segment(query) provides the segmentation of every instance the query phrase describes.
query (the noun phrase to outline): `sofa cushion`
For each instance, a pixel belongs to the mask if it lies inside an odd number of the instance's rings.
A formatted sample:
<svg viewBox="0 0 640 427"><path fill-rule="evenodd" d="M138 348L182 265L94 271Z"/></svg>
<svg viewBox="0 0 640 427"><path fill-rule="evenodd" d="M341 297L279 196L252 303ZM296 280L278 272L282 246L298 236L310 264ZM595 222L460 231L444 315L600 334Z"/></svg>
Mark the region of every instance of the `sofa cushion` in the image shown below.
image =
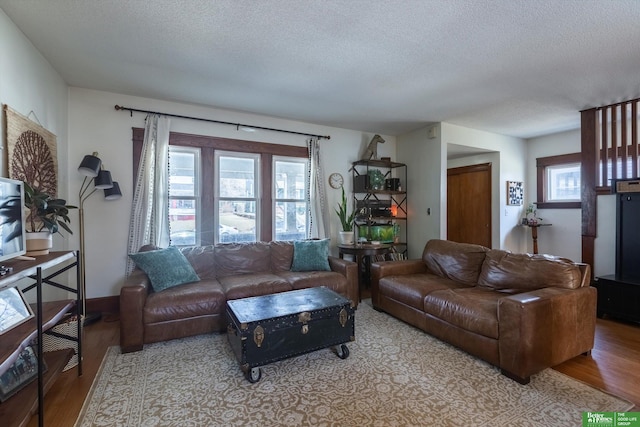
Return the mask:
<svg viewBox="0 0 640 427"><path fill-rule="evenodd" d="M268 273L257 273L255 274L241 274L233 276L228 276L218 279L222 286L228 300L243 298L247 297L264 295L292 290L291 284L284 279L274 274Z"/></svg>
<svg viewBox="0 0 640 427"><path fill-rule="evenodd" d="M271 268L273 272L288 271L291 269L294 247L292 241L273 241L269 243L271 250Z"/></svg>
<svg viewBox="0 0 640 427"><path fill-rule="evenodd" d="M480 273L485 256L489 249L479 245L464 243L460 243L443 240L433 239L426 243L422 258L430 272L449 279L469 284L476 284Z"/></svg>
<svg viewBox="0 0 640 427"><path fill-rule="evenodd" d="M328 260L329 252L329 239L323 239L319 240L293 241L293 259L291 267L291 271L299 272L304 271L330 271L330 268Z"/></svg>
<svg viewBox="0 0 640 427"><path fill-rule="evenodd" d="M214 254L216 273L217 278L237 275L271 272L271 262L270 247L268 243L264 242L251 242L249 243L237 243L219 244L214 247Z"/></svg>
<svg viewBox="0 0 640 427"><path fill-rule="evenodd" d="M424 312L462 329L491 338L498 339L499 333L497 313L498 300L505 297L502 293L489 289L477 287L468 288L439 290L429 293L424 300Z"/></svg>
<svg viewBox="0 0 640 427"><path fill-rule="evenodd" d="M214 279L179 285L163 291L149 294L145 303L143 315L145 324L204 316L224 313L226 299L220 283Z"/></svg>
<svg viewBox="0 0 640 427"><path fill-rule="evenodd" d="M150 281L154 291L158 292L181 284L199 281L200 279L189 262L177 247L171 246L167 248L129 254L130 258L134 261L136 265L146 273Z"/></svg>
<svg viewBox="0 0 640 427"><path fill-rule="evenodd" d="M201 279L216 279L216 265L214 257L214 245L208 245L206 246L202 246L184 247L180 248L181 251L185 256Z"/></svg>
<svg viewBox="0 0 640 427"><path fill-rule="evenodd" d="M418 274L388 276L384 277L379 280L378 288L380 294L414 308L423 311L424 309L424 299L426 295L436 290L455 289L470 286L447 279L431 273Z"/></svg>
<svg viewBox="0 0 640 427"><path fill-rule="evenodd" d="M582 281L582 276L579 267L571 261L566 259L548 255L516 254L501 250L491 250L487 255L478 280L478 284L496 289L518 289L523 291L532 290L548 287L557 287L571 289L580 288Z"/></svg>
<svg viewBox="0 0 640 427"><path fill-rule="evenodd" d="M346 277L339 273L331 271L320 271L298 272L289 271L285 272L278 272L277 275L285 279L289 283L290 283L293 289L301 289L320 286L324 286L336 292L345 296L348 296L347 288L348 284Z"/></svg>

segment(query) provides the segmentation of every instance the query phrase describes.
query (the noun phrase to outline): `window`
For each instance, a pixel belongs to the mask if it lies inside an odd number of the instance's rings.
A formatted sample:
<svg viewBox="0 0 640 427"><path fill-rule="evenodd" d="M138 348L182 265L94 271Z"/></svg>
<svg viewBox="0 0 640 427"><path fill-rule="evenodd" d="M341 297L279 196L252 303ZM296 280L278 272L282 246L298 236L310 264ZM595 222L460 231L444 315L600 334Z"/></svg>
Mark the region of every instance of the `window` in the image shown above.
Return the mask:
<svg viewBox="0 0 640 427"><path fill-rule="evenodd" d="M216 241L221 243L251 241L256 241L259 212L256 207L260 205L257 196L259 192L259 172L258 168L260 156L256 154L246 153L235 153L216 151L216 198L218 206Z"/></svg>
<svg viewBox="0 0 640 427"><path fill-rule="evenodd" d="M293 146L170 132L170 186L169 193L171 235L172 245L208 245L220 242L265 241L283 239L287 240L305 238L307 230L307 210L306 183L308 167L308 152L306 146ZM134 176L136 176L145 130L136 127L133 131L133 146Z"/></svg>
<svg viewBox="0 0 640 427"><path fill-rule="evenodd" d="M274 207L273 216L274 220L275 240L296 240L305 238L307 227L307 215L308 209L305 195L307 174L307 161L303 159L288 159L280 157L274 157L274 183L273 193Z"/></svg>
<svg viewBox="0 0 640 427"><path fill-rule="evenodd" d="M559 208L581 208L581 154L579 153L539 158L537 160L537 207L542 209Z"/></svg>
<svg viewBox="0 0 640 427"><path fill-rule="evenodd" d="M169 204L170 236L173 245L198 245L199 241L196 231L199 227L196 220L200 218L199 208L200 204L199 175L200 153L198 149L183 147L171 147L169 159Z"/></svg>

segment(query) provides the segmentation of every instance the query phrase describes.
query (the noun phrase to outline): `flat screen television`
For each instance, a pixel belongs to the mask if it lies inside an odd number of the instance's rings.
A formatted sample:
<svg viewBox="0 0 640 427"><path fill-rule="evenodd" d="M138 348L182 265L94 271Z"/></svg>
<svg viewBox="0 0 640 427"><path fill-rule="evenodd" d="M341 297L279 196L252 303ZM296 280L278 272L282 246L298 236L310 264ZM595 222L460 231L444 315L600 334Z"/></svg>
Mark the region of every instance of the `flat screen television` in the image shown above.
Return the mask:
<svg viewBox="0 0 640 427"><path fill-rule="evenodd" d="M12 258L26 254L26 238L24 226L25 222L24 195L24 182L0 177L0 262Z"/></svg>

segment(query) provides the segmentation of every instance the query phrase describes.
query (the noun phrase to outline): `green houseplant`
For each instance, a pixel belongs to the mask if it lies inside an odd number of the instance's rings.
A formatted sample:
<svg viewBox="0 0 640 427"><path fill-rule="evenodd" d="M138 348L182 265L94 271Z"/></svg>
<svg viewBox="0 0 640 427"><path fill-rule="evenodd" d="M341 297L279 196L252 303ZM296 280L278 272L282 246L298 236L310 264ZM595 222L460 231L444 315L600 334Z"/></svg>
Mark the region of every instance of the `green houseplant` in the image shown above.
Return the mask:
<svg viewBox="0 0 640 427"><path fill-rule="evenodd" d="M67 205L66 200L54 198L48 194L32 187L26 182L24 183L25 201L25 206L29 211L27 216L25 228L27 232L27 255L40 255L47 254L52 245L52 235L56 233L61 233L61 228L70 234L74 234L69 226L70 220L68 215L70 210L76 208L76 206Z"/></svg>
<svg viewBox="0 0 640 427"><path fill-rule="evenodd" d="M345 192L344 187L342 187L342 196L341 201L338 205L338 207L335 211L339 218L342 227L342 231L340 233L341 243L346 244L353 244L353 226L355 218L356 211L351 212L351 214L348 214L348 207L347 200Z"/></svg>

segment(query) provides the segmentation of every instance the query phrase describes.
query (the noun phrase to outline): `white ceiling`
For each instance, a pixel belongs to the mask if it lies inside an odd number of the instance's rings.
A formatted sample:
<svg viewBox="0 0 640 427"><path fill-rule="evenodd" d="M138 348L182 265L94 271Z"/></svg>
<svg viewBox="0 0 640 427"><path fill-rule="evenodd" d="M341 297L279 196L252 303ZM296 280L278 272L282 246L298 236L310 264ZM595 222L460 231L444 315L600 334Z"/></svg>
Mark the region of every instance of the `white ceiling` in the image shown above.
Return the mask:
<svg viewBox="0 0 640 427"><path fill-rule="evenodd" d="M579 127L579 110L640 97L640 0L273 0L0 0L0 8L5 12L71 86L212 106L343 128L395 135L442 121L478 129L525 138Z"/></svg>

